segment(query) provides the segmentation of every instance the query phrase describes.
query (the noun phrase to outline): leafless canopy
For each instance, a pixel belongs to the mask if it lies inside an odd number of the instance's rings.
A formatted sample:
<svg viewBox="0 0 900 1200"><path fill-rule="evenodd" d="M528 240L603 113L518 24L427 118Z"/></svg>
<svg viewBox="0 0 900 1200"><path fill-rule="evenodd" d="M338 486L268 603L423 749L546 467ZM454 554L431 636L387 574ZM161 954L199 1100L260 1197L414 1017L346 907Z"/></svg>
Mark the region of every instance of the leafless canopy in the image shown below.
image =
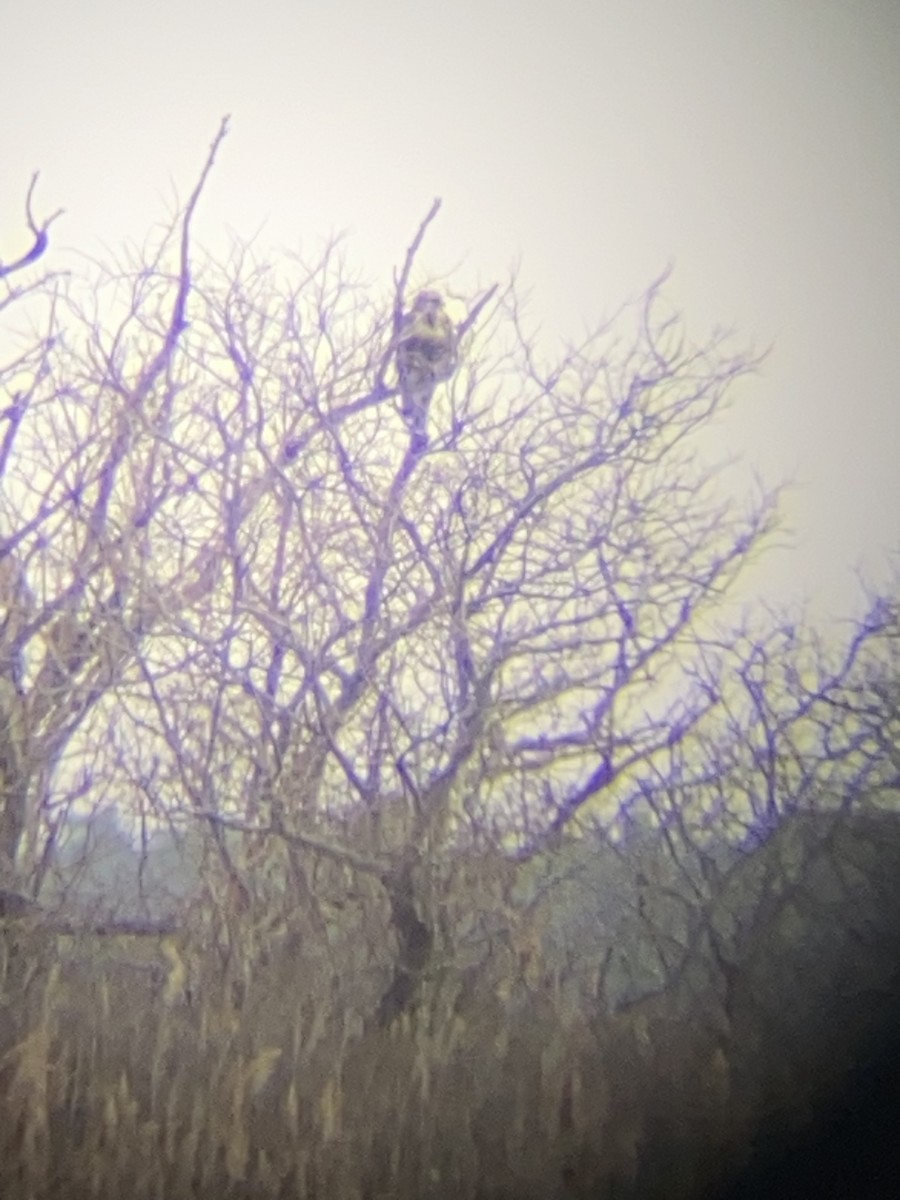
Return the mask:
<svg viewBox="0 0 900 1200"><path fill-rule="evenodd" d="M294 851L304 847L376 875L488 844L527 854L569 829L620 820L717 736L709 719L730 714L721 679L735 676L703 622L775 523L775 496L760 494L746 509L721 494L691 442L721 406L733 381L756 365L718 337L695 346L664 302L664 275L641 298L549 362L529 334L513 281L466 299L443 286L461 343L459 369L434 395L427 448L410 440L399 413L391 349L415 279L425 236L441 205L436 200L407 249L387 297L352 282L337 244L277 271L241 244L221 266L192 250L191 227L228 125L225 120L183 211L138 255L102 269L86 283L49 274L16 289L44 260L50 223L33 217L33 180L25 210L35 246L3 271L10 325L0 372L7 395L0 459L4 804L0 821L0 853L6 874L25 871L35 889L58 826L73 804L113 803L142 822L190 820L205 822L235 880L222 831L237 828ZM752 700L762 645L745 656L742 678Z"/></svg>

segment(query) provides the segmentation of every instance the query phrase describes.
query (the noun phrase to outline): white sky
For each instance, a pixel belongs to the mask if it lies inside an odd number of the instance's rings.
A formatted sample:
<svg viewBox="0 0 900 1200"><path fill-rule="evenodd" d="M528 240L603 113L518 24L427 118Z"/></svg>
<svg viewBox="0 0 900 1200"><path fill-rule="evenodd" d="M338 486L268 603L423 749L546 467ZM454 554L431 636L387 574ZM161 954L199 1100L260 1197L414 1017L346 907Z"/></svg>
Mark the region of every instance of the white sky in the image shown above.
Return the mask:
<svg viewBox="0 0 900 1200"><path fill-rule="evenodd" d="M615 1L460 0L448 5L364 0L142 0L0 0L0 260L16 258L26 246L21 207L32 170L41 168L37 212L66 207L52 244L98 254L144 236L192 187L223 114L233 121L195 222L198 241L218 252L231 229L276 252L348 230L350 262L382 289L435 195L445 203L422 260L435 274L453 271L459 289L504 278L518 261L531 315L551 346L580 333L644 288L672 260L676 269L666 292L699 340L718 325L733 326L747 348L774 347L761 376L740 386L737 406L718 427L723 452L739 452L769 480L795 480L785 511L795 547L766 561L764 587L774 600L810 597L819 616L849 614L860 602L855 566L877 583L888 578L888 553L900 549L900 411L897 376L900 311L900 7L895 0Z"/></svg>

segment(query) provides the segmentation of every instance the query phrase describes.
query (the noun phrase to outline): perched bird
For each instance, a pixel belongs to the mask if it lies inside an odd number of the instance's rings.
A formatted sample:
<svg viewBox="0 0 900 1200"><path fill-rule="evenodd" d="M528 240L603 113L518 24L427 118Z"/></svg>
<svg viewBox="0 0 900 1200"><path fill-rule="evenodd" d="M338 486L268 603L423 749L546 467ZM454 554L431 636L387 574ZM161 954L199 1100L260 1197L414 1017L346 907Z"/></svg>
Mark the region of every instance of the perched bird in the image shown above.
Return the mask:
<svg viewBox="0 0 900 1200"><path fill-rule="evenodd" d="M403 317L396 347L396 360L402 401L401 412L412 432L424 437L429 405L437 383L452 376L457 366L457 341L454 326L444 309L442 296L435 291L423 291L416 297L411 310Z"/></svg>

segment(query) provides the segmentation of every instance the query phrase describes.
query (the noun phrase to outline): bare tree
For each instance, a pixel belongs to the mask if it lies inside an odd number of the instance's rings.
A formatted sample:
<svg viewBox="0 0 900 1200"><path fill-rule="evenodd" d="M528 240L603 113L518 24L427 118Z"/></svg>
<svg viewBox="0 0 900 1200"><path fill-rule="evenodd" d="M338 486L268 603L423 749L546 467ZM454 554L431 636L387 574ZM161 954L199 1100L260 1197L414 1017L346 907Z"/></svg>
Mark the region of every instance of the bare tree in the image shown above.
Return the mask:
<svg viewBox="0 0 900 1200"><path fill-rule="evenodd" d="M185 323L185 306L191 290L189 236L191 218L227 125L223 121L198 184L172 234L179 240L176 275L155 280L159 302L154 321L142 329L140 360L125 361L128 318L108 338L101 329L67 321L67 312L84 317L84 309L52 278L23 292L46 300L44 311L32 305L33 320L44 320L46 332L4 364L0 376L11 396L0 464L3 486L0 537L0 579L5 605L2 639L3 688L2 807L0 811L0 884L13 882L24 837L29 842L33 888L41 882L36 848L54 834L60 808L114 783L94 770L99 761L90 740L106 712L110 748L121 726L109 716L140 640L154 625L159 604L181 604L183 594L148 576L146 522L169 488L158 484L157 426L173 396L167 381ZM49 220L38 229L31 211L33 180L26 207L29 226L36 235L35 248L3 273L5 278L35 262L46 251ZM13 280L2 305L5 309L24 297ZM86 335L76 350L68 341ZM78 757L78 742L91 748Z"/></svg>
<svg viewBox="0 0 900 1200"><path fill-rule="evenodd" d="M891 658L896 658L895 607L882 598L872 597L866 614L851 626L845 646L828 641L804 622L764 612L764 622L755 618L736 628L705 637L695 669L699 680L716 693L715 711L659 775L658 786L663 793L677 780L684 785L676 808L695 831L706 829L708 839L753 846L764 840L793 814L891 807L898 780L890 749L896 718L889 701L893 692Z"/></svg>
<svg viewBox="0 0 900 1200"><path fill-rule="evenodd" d="M539 362L512 284L455 304L460 368L433 396L428 442L410 436L401 414L392 350L436 201L405 254L391 294L381 299L351 280L336 243L312 263L295 262L288 281L240 245L225 267L193 261L190 225L226 128L223 122L189 202L153 246L90 279L44 286L46 333L2 371L14 395L4 447L0 568L8 607L4 630L6 730L2 851L5 867L35 894L61 817L73 803L116 802L122 812L206 821L219 867L240 907L255 887L229 847L229 826L308 904L321 858L381 881L405 950L434 939L437 901L427 880L463 846L498 846L531 854L587 814L613 820L626 796L696 729L718 697L690 668L697 626L774 524L775 497L760 495L747 512L716 494L714 474L697 461L691 439L713 419L734 380L755 366L719 338L693 346L664 302L662 277L640 299L548 364Z"/></svg>
<svg viewBox="0 0 900 1200"><path fill-rule="evenodd" d="M725 494L697 443L753 359L730 351L723 336L693 345L664 301L665 278L548 363L527 326L515 281L464 297L420 267L434 202L383 295L354 281L338 242L275 268L241 243L221 265L193 247L192 226L228 123L222 122L188 203L142 250L68 276L58 270L30 188L25 212L34 247L0 272L4 321L0 475L0 919L66 900L60 857L82 871L92 847L114 851L117 889L134 850L142 890L155 844L190 858L181 912L126 928L160 937L165 980L152 954L113 964L99 984L74 953L63 984L49 971L43 996L64 999L83 1022L55 1045L50 1003L35 1026L12 1009L4 1019L4 1062L69 1062L80 1037L89 1048L110 987L137 1001L129 1054L171 1062L167 1094L155 1074L141 1112L171 1132L190 1119L183 1157L145 1174L157 1182L192 1166L205 1111L190 1100L199 1068L228 1088L237 1129L207 1122L229 1179L245 1179L253 1098L285 1050L284 1129L258 1161L298 1160L303 1137L320 1176L345 1193L399 1164L375 1166L379 1131L416 1129L424 1144L404 1165L414 1195L433 1169L425 1123L408 1114L431 1096L434 1130L448 1114L473 1139L470 1098L486 1106L498 1080L518 1090L508 1142L570 1195L567 1161L551 1162L546 1149L602 1130L603 1170L637 1178L640 1090L652 1113L665 1077L677 1108L689 1080L713 1125L723 1110L735 1061L764 1110L762 1071L739 1056L779 1010L805 960L768 989L770 931L794 946L796 897L823 950L846 895L862 925L876 912L863 870L843 875L847 860L894 862L897 836L881 817L838 836L795 813L892 806L897 786L896 609L877 601L839 653L786 619L717 631L712 619L723 596L775 525L777 495L758 492L746 506ZM415 334L423 390L412 421L394 357L421 291L457 367L429 373L428 332ZM496 1047L525 1032L539 1045L532 1055L496 1053L496 1071L455 1095L460 1010L476 1047ZM479 1172L499 1158L485 1131L457 1160L456 1194L485 1194ZM386 1085L383 1069L422 997L424 1015ZM333 1152L343 1102L359 1154ZM607 1109L606 1079L608 1069L626 1101ZM111 1084L134 1114L116 1056ZM749 1100L722 1138L743 1135ZM91 933L123 931L99 911ZM85 1084L86 1107L104 1099ZM75 848L57 853L75 825Z"/></svg>

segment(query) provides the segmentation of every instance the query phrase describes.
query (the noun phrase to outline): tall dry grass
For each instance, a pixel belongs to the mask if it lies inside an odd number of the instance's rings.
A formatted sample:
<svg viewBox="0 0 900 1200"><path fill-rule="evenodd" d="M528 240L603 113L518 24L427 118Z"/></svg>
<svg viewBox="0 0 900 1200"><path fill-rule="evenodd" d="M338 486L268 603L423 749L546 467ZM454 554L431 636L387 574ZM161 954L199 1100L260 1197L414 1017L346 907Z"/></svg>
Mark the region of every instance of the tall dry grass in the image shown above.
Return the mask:
<svg viewBox="0 0 900 1200"><path fill-rule="evenodd" d="M733 872L693 927L698 935L665 987L614 1008L604 1001L602 936L561 950L552 910L498 928L467 952L443 946L419 984L416 1007L383 1024L375 1016L392 967L391 939L372 937L380 913L373 898L352 936L321 938L305 926L303 914L190 912L177 934L141 938L59 933L38 918L4 922L0 946L0 1195L14 1200L232 1198L458 1198L706 1195L744 1161L761 1122L800 1123L816 1106L890 1008L900 883L900 837L893 822L817 836L786 833ZM463 906L477 902L469 875L465 895L444 898Z"/></svg>

